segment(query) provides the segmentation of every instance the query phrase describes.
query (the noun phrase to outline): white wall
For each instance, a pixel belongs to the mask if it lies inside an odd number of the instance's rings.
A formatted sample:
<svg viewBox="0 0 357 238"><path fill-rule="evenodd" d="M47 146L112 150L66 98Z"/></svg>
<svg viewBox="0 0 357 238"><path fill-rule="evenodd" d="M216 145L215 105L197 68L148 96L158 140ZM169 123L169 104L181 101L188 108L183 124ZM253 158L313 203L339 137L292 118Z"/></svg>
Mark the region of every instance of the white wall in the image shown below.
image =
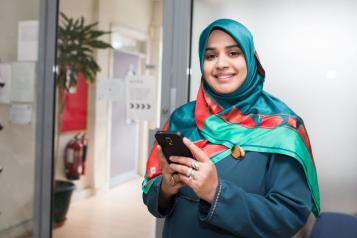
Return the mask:
<svg viewBox="0 0 357 238"><path fill-rule="evenodd" d="M197 48L199 32L213 19L220 18L233 18L245 24L253 33L256 48L260 56L266 75L265 89L284 101L291 107L304 119L310 136L315 157L320 186L322 210L330 210L357 213L357 135L354 123L357 116L357 73L355 69L357 62L357 30L356 26L357 18L357 3L349 0L333 1L294 1L290 0L260 1L226 0L222 1L208 0L196 0L194 4L193 41L193 65L191 99L194 100L199 83L199 68Z"/></svg>
<svg viewBox="0 0 357 238"><path fill-rule="evenodd" d="M37 20L39 17L39 0L30 0L26 1L18 0L0 0L0 27L1 31L0 44L0 61L2 62L15 61L17 57L17 31L18 21L23 20Z"/></svg>
<svg viewBox="0 0 357 238"><path fill-rule="evenodd" d="M31 125L17 125L9 123L9 105L4 104L0 104L0 122L4 125L4 130L0 131L0 164L4 169L0 176L0 237L2 230L16 225L31 220L32 216L34 184L35 146L36 103L34 98L33 102L29 103L33 106L33 115ZM17 43L18 21L23 20L39 20L39 0L26 1L18 0L0 0L0 58L2 62L13 62L17 60ZM33 85L33 91L36 85Z"/></svg>
<svg viewBox="0 0 357 238"><path fill-rule="evenodd" d="M97 21L98 11L98 0L78 0L74 1L68 0L59 0L59 11L64 13L68 16L77 18L83 16L85 19L85 21L88 25L88 23L92 23Z"/></svg>

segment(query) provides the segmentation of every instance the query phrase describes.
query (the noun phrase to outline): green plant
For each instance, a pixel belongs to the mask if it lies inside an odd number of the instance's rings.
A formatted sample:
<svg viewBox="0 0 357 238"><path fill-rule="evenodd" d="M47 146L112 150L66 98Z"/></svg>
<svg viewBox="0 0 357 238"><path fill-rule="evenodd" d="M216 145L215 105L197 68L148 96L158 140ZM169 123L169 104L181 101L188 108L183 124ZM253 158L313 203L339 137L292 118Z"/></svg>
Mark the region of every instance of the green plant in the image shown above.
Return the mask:
<svg viewBox="0 0 357 238"><path fill-rule="evenodd" d="M78 73L83 73L85 79L92 83L95 82L96 73L101 70L95 59L93 54L95 49L102 49L113 48L110 44L98 39L100 37L111 32L94 29L98 26L98 22L86 25L83 17L75 19L67 17L64 13L60 13L60 22L58 27L57 60L58 67L57 84L59 87L68 91L71 87L76 86Z"/></svg>
<svg viewBox="0 0 357 238"><path fill-rule="evenodd" d="M57 49L57 64L58 72L56 80L56 83L58 87L59 100L58 107L58 131L61 127L61 119L66 102L67 94L72 87L76 87L78 80L78 75L82 73L85 79L91 83L95 82L96 74L101 70L94 57L94 51L97 49L102 49L113 48L110 44L103 41L97 38L110 33L110 32L96 29L98 22L90 24L85 24L84 16L76 19L67 17L64 13L61 12L58 28Z"/></svg>

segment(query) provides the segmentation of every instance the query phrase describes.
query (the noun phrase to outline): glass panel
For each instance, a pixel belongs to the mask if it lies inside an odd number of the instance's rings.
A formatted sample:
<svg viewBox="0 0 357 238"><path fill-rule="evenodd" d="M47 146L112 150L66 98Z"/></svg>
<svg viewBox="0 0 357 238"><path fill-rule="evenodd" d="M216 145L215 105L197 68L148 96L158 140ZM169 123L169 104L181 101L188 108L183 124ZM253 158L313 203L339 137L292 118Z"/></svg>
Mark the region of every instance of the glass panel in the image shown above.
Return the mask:
<svg viewBox="0 0 357 238"><path fill-rule="evenodd" d="M1 18L0 25L0 66L0 192L0 237L32 237L34 189L35 154L36 108L36 99L35 86L38 79L36 74L38 50L39 10L39 0L0 0L0 14Z"/></svg>
<svg viewBox="0 0 357 238"><path fill-rule="evenodd" d="M157 115L158 89L160 85L162 28L162 0L135 0L131 1L121 0L117 1L107 0L60 0L59 5L60 16L59 23L64 30L59 30L58 61L59 83L58 85L55 162L54 223L53 238L88 237L154 237L155 229L155 218L150 215L142 201L141 192L141 181L144 174L148 152L148 130L156 127ZM98 22L92 29L92 33L85 34L78 32L68 36L67 26L72 21L81 29L81 16L83 16L83 26ZM137 110L145 110L146 114L129 112L130 98L146 98L151 101L142 108L142 102ZM130 84L142 82L149 88L151 98L144 94L130 97L133 91ZM101 69L94 76L87 72L94 64L82 59L81 53L91 56ZM68 37L100 36L99 42L86 44L82 39L77 41L73 39L67 41ZM110 43L113 48L105 48ZM68 44L73 44L73 48L68 48ZM98 31L104 31L102 36ZM136 228L140 223L140 229Z"/></svg>

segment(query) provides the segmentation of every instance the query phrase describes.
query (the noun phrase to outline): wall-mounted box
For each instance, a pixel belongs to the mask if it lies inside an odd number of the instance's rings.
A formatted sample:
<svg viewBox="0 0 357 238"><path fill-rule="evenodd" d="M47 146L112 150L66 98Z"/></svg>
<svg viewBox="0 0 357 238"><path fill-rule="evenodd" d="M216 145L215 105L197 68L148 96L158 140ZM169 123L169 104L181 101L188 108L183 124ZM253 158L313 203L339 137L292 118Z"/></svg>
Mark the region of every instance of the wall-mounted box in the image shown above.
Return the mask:
<svg viewBox="0 0 357 238"><path fill-rule="evenodd" d="M10 100L13 102L33 102L34 98L34 89L36 70L36 64L33 62L16 62L11 65L11 87Z"/></svg>
<svg viewBox="0 0 357 238"><path fill-rule="evenodd" d="M14 124L22 125L26 125L31 123L32 119L32 106L29 104L12 104L10 108L10 122Z"/></svg>
<svg viewBox="0 0 357 238"><path fill-rule="evenodd" d="M37 61L38 55L38 42L39 26L39 22L37 21L20 21L18 24L18 53L17 58L18 56L18 61Z"/></svg>

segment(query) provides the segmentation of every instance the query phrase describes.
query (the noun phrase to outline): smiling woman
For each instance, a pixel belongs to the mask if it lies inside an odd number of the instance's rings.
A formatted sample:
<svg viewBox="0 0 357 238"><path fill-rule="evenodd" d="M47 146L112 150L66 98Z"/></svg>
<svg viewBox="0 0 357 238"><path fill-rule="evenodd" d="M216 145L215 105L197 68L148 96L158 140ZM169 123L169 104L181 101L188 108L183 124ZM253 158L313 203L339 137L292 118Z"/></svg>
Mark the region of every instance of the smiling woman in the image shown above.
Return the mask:
<svg viewBox="0 0 357 238"><path fill-rule="evenodd" d="M310 142L302 119L280 100L263 91L265 72L261 65L257 56L250 31L242 24L230 19L219 19L207 26L201 33L199 43L199 51L202 81L196 100L180 107L173 112L163 130L178 131L185 137L183 141L193 154L192 158L179 156L165 157L160 146L155 144L148 160L146 177L143 184L144 202L153 216L166 218L162 237L289 237L295 234L306 222L311 211L317 217L320 209L319 190ZM168 163L167 158L175 163Z"/></svg>

